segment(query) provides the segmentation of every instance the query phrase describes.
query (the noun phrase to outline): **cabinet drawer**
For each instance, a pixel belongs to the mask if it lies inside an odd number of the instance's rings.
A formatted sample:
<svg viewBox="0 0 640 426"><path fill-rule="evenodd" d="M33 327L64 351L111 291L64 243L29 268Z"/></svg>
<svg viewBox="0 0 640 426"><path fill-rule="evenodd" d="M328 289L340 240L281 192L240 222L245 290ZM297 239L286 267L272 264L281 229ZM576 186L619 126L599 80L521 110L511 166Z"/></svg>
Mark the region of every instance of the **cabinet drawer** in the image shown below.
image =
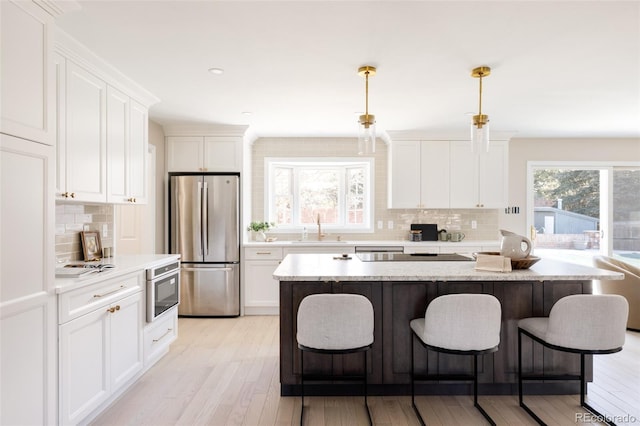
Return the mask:
<svg viewBox="0 0 640 426"><path fill-rule="evenodd" d="M162 319L158 319L153 323L146 326L144 332L144 358L145 368L149 367L159 359L165 352L173 341L177 338L178 326L177 308L172 308Z"/></svg>
<svg viewBox="0 0 640 426"><path fill-rule="evenodd" d="M59 325L92 311L101 307L107 306L114 301L135 293L142 290L143 276L143 271L126 276L107 280L59 295Z"/></svg>
<svg viewBox="0 0 640 426"><path fill-rule="evenodd" d="M281 247L264 247L260 248L245 248L245 260L281 260L283 256L283 251Z"/></svg>

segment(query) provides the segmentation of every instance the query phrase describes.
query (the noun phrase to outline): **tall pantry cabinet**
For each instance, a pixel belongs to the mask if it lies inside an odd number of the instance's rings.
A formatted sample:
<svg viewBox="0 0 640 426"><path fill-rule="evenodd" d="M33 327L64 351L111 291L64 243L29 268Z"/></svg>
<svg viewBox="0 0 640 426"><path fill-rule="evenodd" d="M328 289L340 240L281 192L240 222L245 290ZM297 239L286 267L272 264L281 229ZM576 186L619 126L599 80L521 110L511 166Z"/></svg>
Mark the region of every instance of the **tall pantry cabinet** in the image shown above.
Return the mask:
<svg viewBox="0 0 640 426"><path fill-rule="evenodd" d="M52 56L54 18L73 3L14 1L0 1L1 78L0 177L0 385L0 424L57 424L57 304L54 286L54 239L55 111L54 68Z"/></svg>

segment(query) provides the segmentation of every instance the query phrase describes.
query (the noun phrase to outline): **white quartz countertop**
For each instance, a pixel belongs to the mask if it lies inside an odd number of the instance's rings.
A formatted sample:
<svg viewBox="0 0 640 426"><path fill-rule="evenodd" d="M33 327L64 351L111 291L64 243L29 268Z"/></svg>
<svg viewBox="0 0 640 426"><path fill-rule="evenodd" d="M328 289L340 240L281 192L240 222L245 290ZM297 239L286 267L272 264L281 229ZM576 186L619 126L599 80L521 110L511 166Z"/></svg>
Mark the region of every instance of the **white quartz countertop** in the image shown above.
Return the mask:
<svg viewBox="0 0 640 426"><path fill-rule="evenodd" d="M114 278L134 272L140 271L162 265L172 261L178 261L181 255L175 254L151 254L149 255L133 255L117 256L110 258L103 259L97 262L85 262L93 265L100 264L112 264L115 268L106 269L102 272L96 272L77 278L56 278L55 281L56 292L59 294L99 282L108 279Z"/></svg>
<svg viewBox="0 0 640 426"><path fill-rule="evenodd" d="M406 240L344 240L338 241L335 239L327 239L320 241L310 239L305 241L282 241L278 240L271 242L261 242L251 241L242 243L244 247L268 247L272 246L283 247L310 246L314 247L331 246L383 246L387 247L392 246L419 247L439 247L443 246L450 247L460 247L461 249L465 247L491 246L500 247L500 240L464 240L459 242L441 241L426 241L414 242Z"/></svg>
<svg viewBox="0 0 640 426"><path fill-rule="evenodd" d="M351 255L349 260L338 260L333 258L340 254L289 254L283 260L273 274L274 278L281 281L537 281L588 280L599 279L620 280L624 278L623 274L565 262L543 259L528 269L505 272L475 271L475 261L447 261L363 262L355 255Z"/></svg>

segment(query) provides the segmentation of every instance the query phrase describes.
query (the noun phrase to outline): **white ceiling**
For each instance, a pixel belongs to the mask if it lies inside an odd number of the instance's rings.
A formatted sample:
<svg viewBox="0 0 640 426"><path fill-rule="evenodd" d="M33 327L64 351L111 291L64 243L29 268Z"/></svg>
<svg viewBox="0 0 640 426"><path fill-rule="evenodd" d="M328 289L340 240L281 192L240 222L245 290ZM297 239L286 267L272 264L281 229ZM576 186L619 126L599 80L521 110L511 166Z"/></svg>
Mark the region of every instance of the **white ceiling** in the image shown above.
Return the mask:
<svg viewBox="0 0 640 426"><path fill-rule="evenodd" d="M492 131L515 131L518 137L640 137L640 2L634 1L288 1L78 1L82 8L60 18L58 26L162 100L150 109L151 118L163 125L194 123L248 124L256 136L355 136L357 115L364 111L364 79L356 74L359 65L376 65L378 74L370 80L370 113L376 114L378 130L417 130L428 133L467 132L470 113L478 113L478 80L470 77L472 67L490 65L493 74L484 80L483 112L490 116ZM211 66L225 69L224 75L213 75L207 71Z"/></svg>

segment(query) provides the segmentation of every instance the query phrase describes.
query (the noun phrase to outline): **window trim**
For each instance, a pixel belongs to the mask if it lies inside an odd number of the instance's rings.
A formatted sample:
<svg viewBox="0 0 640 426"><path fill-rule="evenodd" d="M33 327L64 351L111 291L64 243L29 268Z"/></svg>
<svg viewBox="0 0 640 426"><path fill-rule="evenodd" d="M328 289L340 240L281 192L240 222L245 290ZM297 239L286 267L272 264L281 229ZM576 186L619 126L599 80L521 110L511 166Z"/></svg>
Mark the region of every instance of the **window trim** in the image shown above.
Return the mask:
<svg viewBox="0 0 640 426"><path fill-rule="evenodd" d="M264 207L265 217L269 217L269 221L275 220L271 218L271 195L273 192L273 183L270 177L272 166L280 163L284 163L304 165L306 163L313 163L323 167L337 166L346 169L350 164L363 163L367 164L369 173L365 173L365 178L369 188L369 195L368 200L365 200L365 211L368 208L369 215L364 215L365 223L362 227L338 226L327 224L322 224L323 231L331 232L354 233L372 233L376 230L374 228L375 206L375 163L374 158L368 157L264 157ZM290 233L301 232L305 226L299 225L278 225L269 232L274 233ZM297 182L293 182L294 186L294 195L297 187ZM344 185L339 189L342 194L344 191ZM346 210L339 215L347 215Z"/></svg>

